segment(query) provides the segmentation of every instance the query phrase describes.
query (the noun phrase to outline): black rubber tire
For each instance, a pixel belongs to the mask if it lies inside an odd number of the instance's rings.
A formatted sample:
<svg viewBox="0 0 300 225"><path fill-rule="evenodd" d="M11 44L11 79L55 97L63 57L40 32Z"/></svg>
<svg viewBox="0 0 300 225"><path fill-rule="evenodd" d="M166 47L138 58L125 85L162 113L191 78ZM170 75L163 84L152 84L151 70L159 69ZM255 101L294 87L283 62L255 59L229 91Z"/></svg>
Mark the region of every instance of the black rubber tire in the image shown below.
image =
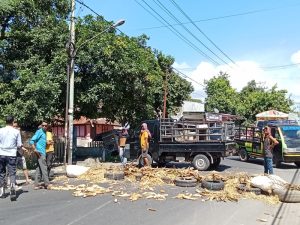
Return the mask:
<svg viewBox="0 0 300 225"><path fill-rule="evenodd" d="M191 177L177 177L175 180L175 185L181 187L193 187L197 186L197 180L195 178Z"/></svg>
<svg viewBox="0 0 300 225"><path fill-rule="evenodd" d="M216 191L223 190L224 188L224 182L220 180L215 181L207 180L203 180L202 183L202 187L206 189Z"/></svg>
<svg viewBox="0 0 300 225"><path fill-rule="evenodd" d="M294 162L296 166L300 168L300 162L298 161L299 162Z"/></svg>
<svg viewBox="0 0 300 225"><path fill-rule="evenodd" d="M106 178L110 180L123 180L125 176L124 173L125 172L119 171L121 172L113 171L111 172L105 172L104 174L104 178Z"/></svg>
<svg viewBox="0 0 300 225"><path fill-rule="evenodd" d="M208 157L202 154L197 154L199 155L196 155L193 159L192 163L195 169L202 171L203 171L207 170L210 166L210 160L207 158Z"/></svg>
<svg viewBox="0 0 300 225"><path fill-rule="evenodd" d="M256 195L260 195L262 192L260 188L251 187L249 188L245 186L247 185L243 184L241 184L238 186L238 190L242 191L243 192L252 192L256 194Z"/></svg>
<svg viewBox="0 0 300 225"><path fill-rule="evenodd" d="M210 168L213 169L217 169L219 166L221 162L221 158L217 158L217 160L216 158L212 164L211 164Z"/></svg>
<svg viewBox="0 0 300 225"><path fill-rule="evenodd" d="M142 157L140 154L139 159L139 167L143 167L144 166L144 162ZM151 166L153 162L152 158L148 153L147 156L150 166Z"/></svg>
<svg viewBox="0 0 300 225"><path fill-rule="evenodd" d="M241 148L239 151L239 156L241 161L245 162L249 160L249 156L246 150L247 149Z"/></svg>
<svg viewBox="0 0 300 225"><path fill-rule="evenodd" d="M279 199L281 202L294 203L300 203L300 191L298 190L286 190L278 189L274 189L273 192L276 195L278 195Z"/></svg>

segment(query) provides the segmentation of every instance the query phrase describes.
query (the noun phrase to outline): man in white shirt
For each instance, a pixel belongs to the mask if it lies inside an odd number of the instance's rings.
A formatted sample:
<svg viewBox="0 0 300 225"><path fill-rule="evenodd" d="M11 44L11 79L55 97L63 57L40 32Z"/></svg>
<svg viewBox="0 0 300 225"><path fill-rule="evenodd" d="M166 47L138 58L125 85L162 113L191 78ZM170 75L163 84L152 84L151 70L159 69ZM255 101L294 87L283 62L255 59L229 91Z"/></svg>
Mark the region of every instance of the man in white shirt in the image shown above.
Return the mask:
<svg viewBox="0 0 300 225"><path fill-rule="evenodd" d="M13 127L14 117L10 116L6 116L6 127L2 128L0 128L0 197L4 197L4 185L5 181L6 169L7 167L10 178L10 197L12 201L16 200L16 192L15 188L16 178L16 164L17 148L23 147L22 146L21 135L19 130L18 130Z"/></svg>

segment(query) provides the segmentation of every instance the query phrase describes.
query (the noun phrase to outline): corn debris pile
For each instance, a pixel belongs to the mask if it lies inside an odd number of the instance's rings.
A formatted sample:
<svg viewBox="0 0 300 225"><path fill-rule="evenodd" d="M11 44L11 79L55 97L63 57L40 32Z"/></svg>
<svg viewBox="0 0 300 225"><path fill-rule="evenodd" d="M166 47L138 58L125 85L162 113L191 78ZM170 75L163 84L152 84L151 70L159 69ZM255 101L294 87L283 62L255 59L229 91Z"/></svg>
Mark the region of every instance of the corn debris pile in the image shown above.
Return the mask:
<svg viewBox="0 0 300 225"><path fill-rule="evenodd" d="M67 190L72 191L74 196L79 197L87 197L100 195L109 193L116 198L118 197L127 199L131 201L135 201L139 199L146 199L165 200L168 198L172 198L192 200L209 201L213 200L220 201L237 201L240 199L252 199L261 200L271 204L275 204L279 203L278 197L270 194L266 194L256 195L255 193L245 192L238 190L239 185L242 184L250 188L250 176L245 173L234 173L204 172L200 172L191 168L183 169L159 168L149 168L151 167L139 168L132 166L121 167L119 166L107 166L104 164L90 168L87 172L75 179L76 183L82 183L78 185L72 185L69 179L64 176L55 178L54 183L63 181L63 185L54 185L52 190ZM199 184L194 188L175 189L174 180L178 177L191 177L196 179ZM211 180L216 181L220 180L224 182L224 189L220 191L211 191L200 187L203 180ZM124 172L125 178L121 180L112 180L105 178L104 174L108 172ZM300 187L294 185L289 187L300 191ZM166 193L170 190L180 192L176 194ZM108 186L106 188L102 186Z"/></svg>

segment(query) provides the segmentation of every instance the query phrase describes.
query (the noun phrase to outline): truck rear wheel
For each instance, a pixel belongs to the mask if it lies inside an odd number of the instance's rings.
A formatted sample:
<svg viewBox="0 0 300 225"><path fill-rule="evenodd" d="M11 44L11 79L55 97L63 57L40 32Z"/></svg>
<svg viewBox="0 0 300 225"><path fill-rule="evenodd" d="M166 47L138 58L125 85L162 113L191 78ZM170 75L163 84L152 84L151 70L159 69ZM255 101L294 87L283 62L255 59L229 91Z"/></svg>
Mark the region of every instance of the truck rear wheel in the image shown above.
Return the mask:
<svg viewBox="0 0 300 225"><path fill-rule="evenodd" d="M193 159L192 163L195 169L203 171L208 169L210 165L210 160L207 158L208 157L202 154L197 154L199 155L196 155Z"/></svg>
<svg viewBox="0 0 300 225"><path fill-rule="evenodd" d="M248 161L249 157L247 152L246 149L243 148L239 150L239 154L240 160L244 162Z"/></svg>

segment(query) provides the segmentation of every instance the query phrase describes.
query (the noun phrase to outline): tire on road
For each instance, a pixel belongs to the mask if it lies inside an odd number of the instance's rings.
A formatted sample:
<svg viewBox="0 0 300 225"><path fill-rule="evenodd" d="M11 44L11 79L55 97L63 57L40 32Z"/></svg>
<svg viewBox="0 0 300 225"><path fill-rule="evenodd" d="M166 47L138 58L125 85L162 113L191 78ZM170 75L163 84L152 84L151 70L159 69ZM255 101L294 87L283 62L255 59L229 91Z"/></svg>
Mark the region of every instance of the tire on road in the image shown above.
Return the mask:
<svg viewBox="0 0 300 225"><path fill-rule="evenodd" d="M241 148L239 151L239 156L241 161L245 162L249 160L249 156L245 148Z"/></svg>
<svg viewBox="0 0 300 225"><path fill-rule="evenodd" d="M279 199L281 202L294 203L300 203L300 192L299 190L295 190L279 189L274 189L273 192L276 195L278 195Z"/></svg>
<svg viewBox="0 0 300 225"><path fill-rule="evenodd" d="M250 187L250 188L248 187L244 184L240 184L237 188L239 191L244 192L252 192L256 194L256 195L260 195L262 192L260 188Z"/></svg>
<svg viewBox="0 0 300 225"><path fill-rule="evenodd" d="M203 171L207 170L210 166L210 161L207 157L207 156L203 154L199 154L197 155L193 158L193 159L192 163L195 169L202 171Z"/></svg>
<svg viewBox="0 0 300 225"><path fill-rule="evenodd" d="M104 173L104 178L106 178L110 180L123 180L125 176L124 173L125 172L119 171L109 171Z"/></svg>
<svg viewBox="0 0 300 225"><path fill-rule="evenodd" d="M140 155L138 160L139 164L139 167L143 167L144 165L144 163L142 155ZM148 154L147 153L147 158L149 162L150 166L151 166L153 162L152 157Z"/></svg>
<svg viewBox="0 0 300 225"><path fill-rule="evenodd" d="M195 178L191 177L177 177L175 180L175 185L181 187L195 187L197 184L197 180Z"/></svg>
<svg viewBox="0 0 300 225"><path fill-rule="evenodd" d="M224 182L220 180L214 180L216 181L210 180L203 180L202 183L202 187L206 189L216 191L223 190L224 188Z"/></svg>

